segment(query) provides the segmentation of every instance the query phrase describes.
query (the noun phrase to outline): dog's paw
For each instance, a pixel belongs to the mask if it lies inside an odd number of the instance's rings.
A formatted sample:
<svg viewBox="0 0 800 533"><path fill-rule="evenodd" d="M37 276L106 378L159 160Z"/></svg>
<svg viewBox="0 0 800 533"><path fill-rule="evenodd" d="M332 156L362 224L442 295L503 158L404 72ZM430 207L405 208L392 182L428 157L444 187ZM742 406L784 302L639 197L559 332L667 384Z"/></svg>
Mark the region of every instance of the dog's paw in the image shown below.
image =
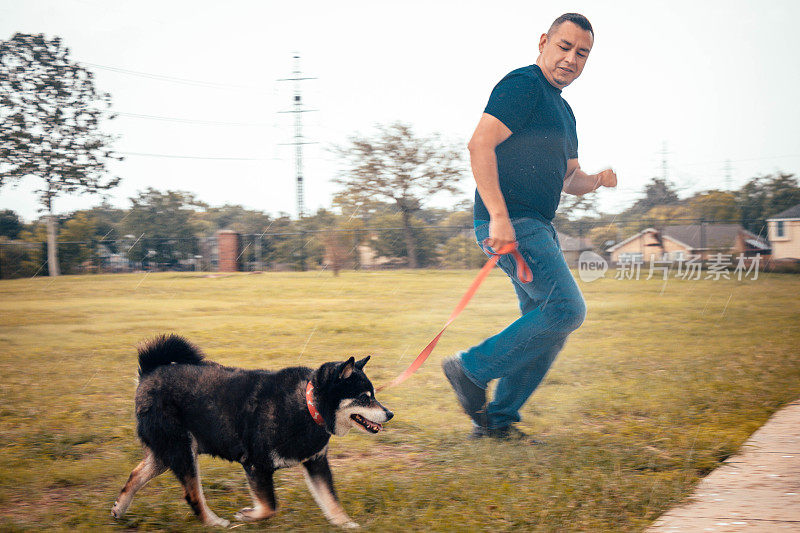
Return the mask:
<svg viewBox="0 0 800 533"><path fill-rule="evenodd" d="M243 508L233 516L237 521L248 522L266 519L270 518L276 514L276 512L263 509L249 508Z"/></svg>
<svg viewBox="0 0 800 533"><path fill-rule="evenodd" d="M234 514L234 520L245 522L255 520L251 516L253 509L251 508L244 508Z"/></svg>
<svg viewBox="0 0 800 533"><path fill-rule="evenodd" d="M361 526L357 523L352 521L348 521L341 525L342 528L351 529L359 529Z"/></svg>

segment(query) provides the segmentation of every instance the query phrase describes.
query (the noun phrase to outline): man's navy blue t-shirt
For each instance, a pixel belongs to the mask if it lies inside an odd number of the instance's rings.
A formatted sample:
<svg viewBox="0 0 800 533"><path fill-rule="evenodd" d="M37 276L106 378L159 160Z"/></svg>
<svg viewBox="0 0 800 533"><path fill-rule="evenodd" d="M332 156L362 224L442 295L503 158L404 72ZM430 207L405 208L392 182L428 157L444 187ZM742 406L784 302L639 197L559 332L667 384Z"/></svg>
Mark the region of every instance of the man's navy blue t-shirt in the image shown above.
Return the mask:
<svg viewBox="0 0 800 533"><path fill-rule="evenodd" d="M576 158L578 146L575 117L570 107L561 95L561 91L549 83L536 64L512 71L495 86L484 112L497 118L511 130L512 135L496 148L500 188L506 203L510 218L535 217L552 221L559 203L568 160ZM476 189L474 215L476 221L490 221L489 213Z"/></svg>

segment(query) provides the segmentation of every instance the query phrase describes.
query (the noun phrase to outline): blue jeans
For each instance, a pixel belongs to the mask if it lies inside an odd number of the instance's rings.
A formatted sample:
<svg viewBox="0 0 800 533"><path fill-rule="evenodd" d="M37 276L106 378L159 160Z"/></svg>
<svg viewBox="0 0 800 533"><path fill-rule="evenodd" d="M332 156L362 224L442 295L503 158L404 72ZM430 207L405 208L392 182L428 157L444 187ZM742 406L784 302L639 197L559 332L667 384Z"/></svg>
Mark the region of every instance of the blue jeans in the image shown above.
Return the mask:
<svg viewBox="0 0 800 533"><path fill-rule="evenodd" d="M517 295L522 316L500 332L460 354L463 368L467 376L480 387L486 389L490 380L499 379L494 396L487 409L490 428L504 427L520 420L519 410L540 383L563 346L568 335L582 324L586 315L586 303L564 259L555 229L550 222L535 218L512 219L520 252L533 274L533 281L524 285L517 279L515 258L511 255L503 255L497 265L510 277ZM479 245L488 237L489 223L476 226L475 233Z"/></svg>

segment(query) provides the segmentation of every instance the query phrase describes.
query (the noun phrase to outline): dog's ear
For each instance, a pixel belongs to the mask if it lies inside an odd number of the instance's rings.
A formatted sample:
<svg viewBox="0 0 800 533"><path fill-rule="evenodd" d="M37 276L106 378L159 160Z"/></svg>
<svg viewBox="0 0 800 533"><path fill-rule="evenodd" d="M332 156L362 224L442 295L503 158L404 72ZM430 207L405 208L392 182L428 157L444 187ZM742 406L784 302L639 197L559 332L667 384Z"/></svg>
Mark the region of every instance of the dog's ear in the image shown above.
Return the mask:
<svg viewBox="0 0 800 533"><path fill-rule="evenodd" d="M355 363L354 357L350 357L347 361L339 365L338 370L338 375L339 379L345 379L349 378L352 374L354 369Z"/></svg>
<svg viewBox="0 0 800 533"><path fill-rule="evenodd" d="M363 359L355 363L355 367L359 369L359 370L363 370L364 367L369 360L371 356L368 356Z"/></svg>

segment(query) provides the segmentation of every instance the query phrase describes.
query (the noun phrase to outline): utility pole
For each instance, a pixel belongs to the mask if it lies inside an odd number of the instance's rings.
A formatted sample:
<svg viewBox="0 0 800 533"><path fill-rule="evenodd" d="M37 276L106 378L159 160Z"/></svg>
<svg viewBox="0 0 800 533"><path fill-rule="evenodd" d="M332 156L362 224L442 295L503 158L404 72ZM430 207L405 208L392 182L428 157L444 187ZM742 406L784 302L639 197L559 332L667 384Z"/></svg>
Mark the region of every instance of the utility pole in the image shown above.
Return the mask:
<svg viewBox="0 0 800 533"><path fill-rule="evenodd" d="M293 56L294 62L294 69L292 78L279 79L278 81L294 81L293 109L289 111L282 111L281 113L295 113L294 128L294 142L281 144L294 145L295 149L296 191L297 213L298 220L301 220L305 214L304 180L303 171L303 152L302 147L306 144L315 144L304 141L302 126L302 113L316 110L303 109L301 89L300 81L316 79L311 77L303 77L300 70L300 57L298 53Z"/></svg>
<svg viewBox="0 0 800 533"><path fill-rule="evenodd" d="M667 150L667 144L665 140L662 145L662 178L665 183L668 177Z"/></svg>
<svg viewBox="0 0 800 533"><path fill-rule="evenodd" d="M302 113L312 111L303 108L300 82L317 78L303 77L300 70L300 57L298 53L293 56L295 66L292 77L277 81L294 81L293 109L289 111L283 111L283 113L294 113L295 117L294 126L294 142L286 144L295 146L296 192L297 212L298 223L301 227L300 233L303 244L300 248L300 262L302 271L307 271L305 244L305 233L302 228L302 221L305 214L304 180L303 171L303 153L302 148L304 144L312 144L304 140L302 129Z"/></svg>

